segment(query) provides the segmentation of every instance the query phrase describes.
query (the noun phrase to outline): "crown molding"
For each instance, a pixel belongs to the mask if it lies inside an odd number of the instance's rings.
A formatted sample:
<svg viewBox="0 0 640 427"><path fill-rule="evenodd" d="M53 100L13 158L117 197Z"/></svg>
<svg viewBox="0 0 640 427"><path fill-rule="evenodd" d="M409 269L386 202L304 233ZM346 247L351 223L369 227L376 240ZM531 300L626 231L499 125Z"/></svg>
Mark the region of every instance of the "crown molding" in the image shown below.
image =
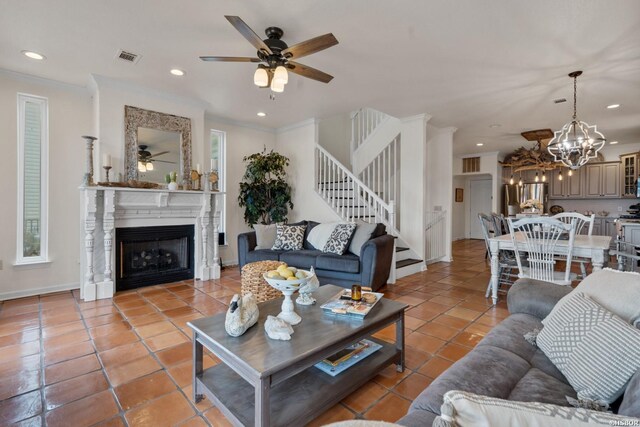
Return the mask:
<svg viewBox="0 0 640 427"><path fill-rule="evenodd" d="M298 128L310 125L316 125L319 121L315 118L310 118L293 124L281 127L276 129L276 134L280 134Z"/></svg>
<svg viewBox="0 0 640 427"><path fill-rule="evenodd" d="M79 92L83 92L90 94L88 87L46 78L24 73L19 72L2 68L0 68L0 75L4 75L10 78L21 81L49 86L54 88L71 90Z"/></svg>
<svg viewBox="0 0 640 427"><path fill-rule="evenodd" d="M214 121L218 123L223 124L250 129L267 133L276 134L277 129L268 127L245 122L239 121L234 119L218 116L208 112L205 112L205 121Z"/></svg>

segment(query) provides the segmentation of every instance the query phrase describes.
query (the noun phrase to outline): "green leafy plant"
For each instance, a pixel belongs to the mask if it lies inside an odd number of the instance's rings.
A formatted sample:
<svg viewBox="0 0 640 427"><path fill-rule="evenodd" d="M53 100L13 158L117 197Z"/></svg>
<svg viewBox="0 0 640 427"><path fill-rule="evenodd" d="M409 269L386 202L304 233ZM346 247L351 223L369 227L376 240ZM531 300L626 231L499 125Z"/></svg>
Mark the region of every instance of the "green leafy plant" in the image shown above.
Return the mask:
<svg viewBox="0 0 640 427"><path fill-rule="evenodd" d="M292 187L285 181L286 173L285 169L289 164L288 158L272 150L268 153L266 149L261 153L257 153L247 156L243 160L247 165L243 180L240 184L240 193L238 199L240 207L245 207L244 219L247 224L252 225L257 223L268 224L278 222L286 222L289 209L293 208L291 197Z"/></svg>

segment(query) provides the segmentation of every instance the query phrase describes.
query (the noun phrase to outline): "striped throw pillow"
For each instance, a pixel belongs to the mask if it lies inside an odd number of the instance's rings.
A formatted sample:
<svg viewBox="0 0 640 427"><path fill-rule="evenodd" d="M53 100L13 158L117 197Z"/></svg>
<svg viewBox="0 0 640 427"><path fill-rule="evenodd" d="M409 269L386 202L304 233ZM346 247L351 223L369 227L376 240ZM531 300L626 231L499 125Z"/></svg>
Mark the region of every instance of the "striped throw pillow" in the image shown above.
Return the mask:
<svg viewBox="0 0 640 427"><path fill-rule="evenodd" d="M552 313L543 320L544 327L537 337L537 345L560 371L564 374L570 384L576 391L579 399L612 403L624 392L626 385L635 372L640 369L640 331L614 314L608 311L584 294L577 291L558 311Z"/></svg>

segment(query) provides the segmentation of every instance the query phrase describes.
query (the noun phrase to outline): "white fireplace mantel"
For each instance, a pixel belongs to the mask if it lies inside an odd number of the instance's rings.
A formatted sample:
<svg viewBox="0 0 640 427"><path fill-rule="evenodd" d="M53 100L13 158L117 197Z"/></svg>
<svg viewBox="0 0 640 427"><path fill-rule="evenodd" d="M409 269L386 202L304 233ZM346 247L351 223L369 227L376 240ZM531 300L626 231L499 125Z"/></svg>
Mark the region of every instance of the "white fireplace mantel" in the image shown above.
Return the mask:
<svg viewBox="0 0 640 427"><path fill-rule="evenodd" d="M87 301L105 298L111 298L114 294L115 263L113 245L116 228L194 224L194 265L195 277L202 280L216 279L220 277L220 270L218 236L220 214L219 209L221 197L225 193L205 191L177 191L112 187L85 186L81 188L81 269L81 298Z"/></svg>

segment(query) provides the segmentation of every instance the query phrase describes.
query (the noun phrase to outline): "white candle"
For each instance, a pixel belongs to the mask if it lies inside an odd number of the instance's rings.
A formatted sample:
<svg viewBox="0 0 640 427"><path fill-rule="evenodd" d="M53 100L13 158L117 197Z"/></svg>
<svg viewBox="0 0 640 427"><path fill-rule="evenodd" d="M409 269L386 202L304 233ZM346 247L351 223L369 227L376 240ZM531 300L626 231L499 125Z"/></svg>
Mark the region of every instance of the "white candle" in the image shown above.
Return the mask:
<svg viewBox="0 0 640 427"><path fill-rule="evenodd" d="M111 166L111 156L108 154L104 154L103 157L103 166Z"/></svg>
<svg viewBox="0 0 640 427"><path fill-rule="evenodd" d="M201 173L201 165L198 163L196 166L196 171L199 173Z"/></svg>
<svg viewBox="0 0 640 427"><path fill-rule="evenodd" d="M218 160L216 159L211 159L211 170L214 171L218 170Z"/></svg>

